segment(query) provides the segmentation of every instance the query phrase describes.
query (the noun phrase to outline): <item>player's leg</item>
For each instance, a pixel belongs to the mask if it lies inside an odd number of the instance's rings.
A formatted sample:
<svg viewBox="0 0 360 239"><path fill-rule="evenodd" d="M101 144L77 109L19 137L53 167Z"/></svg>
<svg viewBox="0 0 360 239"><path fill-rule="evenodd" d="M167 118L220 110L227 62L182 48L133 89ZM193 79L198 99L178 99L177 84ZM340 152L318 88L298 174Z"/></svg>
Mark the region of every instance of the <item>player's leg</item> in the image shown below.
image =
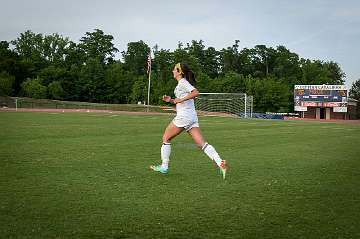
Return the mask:
<svg viewBox="0 0 360 239"><path fill-rule="evenodd" d="M201 131L199 127L194 127L192 128L187 131L194 141L196 145L200 148L202 148L205 144L206 143L202 135Z"/></svg>
<svg viewBox="0 0 360 239"><path fill-rule="evenodd" d="M172 121L167 127L164 132L162 140L161 154L162 164L162 168L168 169L169 160L171 152L171 145L170 140L177 136L179 134L183 131L183 128L180 128L176 126Z"/></svg>
<svg viewBox="0 0 360 239"><path fill-rule="evenodd" d="M170 141L171 139L175 137L179 134L184 130L184 128L178 127L173 123L175 122L170 122L168 126L166 128L163 135L163 139L162 137L163 143L171 142Z"/></svg>
<svg viewBox="0 0 360 239"><path fill-rule="evenodd" d="M162 164L158 166L151 166L149 167L155 171L158 171L162 173L167 173L171 151L171 145L170 140L175 137L183 131L183 128L180 128L176 126L172 121L166 128L164 132L162 140L161 153Z"/></svg>
<svg viewBox="0 0 360 239"><path fill-rule="evenodd" d="M217 164L221 170L222 174L224 179L225 177L227 167L226 165L226 161L221 159L219 155L213 146L207 143L204 139L202 135L201 131L199 127L194 127L190 129L189 128L188 132L191 136L196 144L203 150L205 154Z"/></svg>
<svg viewBox="0 0 360 239"><path fill-rule="evenodd" d="M188 132L192 138L199 148L201 148L204 152L210 159L214 160L216 164L220 166L221 162L221 159L219 155L213 146L207 143L204 139L201 132L199 127L195 127L188 130Z"/></svg>

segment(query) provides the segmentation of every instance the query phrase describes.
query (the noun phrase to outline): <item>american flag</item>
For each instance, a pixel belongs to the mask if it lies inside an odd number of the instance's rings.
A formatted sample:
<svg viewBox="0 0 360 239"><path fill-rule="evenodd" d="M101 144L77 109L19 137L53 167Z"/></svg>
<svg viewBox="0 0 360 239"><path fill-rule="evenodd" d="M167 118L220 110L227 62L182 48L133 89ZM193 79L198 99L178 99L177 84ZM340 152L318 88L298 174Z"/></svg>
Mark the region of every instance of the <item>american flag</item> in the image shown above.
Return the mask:
<svg viewBox="0 0 360 239"><path fill-rule="evenodd" d="M152 63L151 54L151 50L150 50L148 55L147 64L147 73L148 75L151 70L151 61Z"/></svg>

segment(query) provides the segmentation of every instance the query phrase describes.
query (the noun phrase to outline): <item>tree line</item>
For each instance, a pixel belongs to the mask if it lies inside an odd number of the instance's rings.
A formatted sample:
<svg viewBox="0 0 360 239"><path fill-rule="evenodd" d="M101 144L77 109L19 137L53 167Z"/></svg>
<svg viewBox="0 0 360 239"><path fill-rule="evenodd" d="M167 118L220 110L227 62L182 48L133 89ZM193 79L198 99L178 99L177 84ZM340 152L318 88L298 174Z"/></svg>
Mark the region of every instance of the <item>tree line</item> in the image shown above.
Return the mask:
<svg viewBox="0 0 360 239"><path fill-rule="evenodd" d="M23 33L16 39L10 42L0 41L0 91L1 95L30 97L62 100L107 103L134 103L147 101L147 60L150 49L152 53L151 96L150 103L154 105L162 104L161 96L165 94L172 95L177 82L172 77L171 71L176 62L187 62L197 75L197 87L200 92L209 92L246 93L254 96L254 112L293 112L293 88L295 84L343 84L345 76L337 62L305 59L283 46L278 46L274 48L263 45L257 45L252 48L240 48L238 39L231 46L218 50L213 47L205 47L203 40L194 40L189 43L178 43L176 50L163 49L156 45L152 49L143 40L128 43L125 51L120 52L122 59L115 59L116 54L120 51L113 44L114 37L105 33L98 28L88 32L76 43L58 34L45 35L40 33L35 33L29 30Z"/></svg>

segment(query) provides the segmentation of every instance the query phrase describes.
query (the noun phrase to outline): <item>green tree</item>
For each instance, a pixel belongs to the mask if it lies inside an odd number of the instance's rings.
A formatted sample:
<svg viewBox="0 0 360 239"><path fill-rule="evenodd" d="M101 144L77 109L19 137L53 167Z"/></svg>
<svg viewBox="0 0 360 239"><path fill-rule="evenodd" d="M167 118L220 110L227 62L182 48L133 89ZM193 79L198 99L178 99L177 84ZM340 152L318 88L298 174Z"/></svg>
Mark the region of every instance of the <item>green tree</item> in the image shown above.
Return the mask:
<svg viewBox="0 0 360 239"><path fill-rule="evenodd" d="M37 79L29 79L25 81L21 84L23 96L33 98L41 99L45 99L47 96L47 87L42 85L41 83L41 79L39 78L35 78Z"/></svg>
<svg viewBox="0 0 360 239"><path fill-rule="evenodd" d="M80 97L80 100L84 101L95 102L104 102L106 98L107 92L107 87L105 79L105 73L104 66L101 61L97 58L89 58L81 69L78 81L76 83L76 88Z"/></svg>
<svg viewBox="0 0 360 239"><path fill-rule="evenodd" d="M70 68L74 66L81 66L86 62L87 56L84 50L81 49L80 46L73 42L70 42L68 48L66 49L65 62L67 68Z"/></svg>
<svg viewBox="0 0 360 239"><path fill-rule="evenodd" d="M204 45L202 40L197 41L193 40L191 44L187 43L187 47L185 48L185 52L186 50L189 57L187 61L188 64L192 66L192 67L196 72L205 71L205 72L209 69L207 68L209 67L204 64L207 63L205 45ZM181 60L177 61L181 63Z"/></svg>
<svg viewBox="0 0 360 239"><path fill-rule="evenodd" d="M15 77L11 75L4 71L3 70L0 74L0 96L11 96L13 91L13 85L15 81Z"/></svg>
<svg viewBox="0 0 360 239"><path fill-rule="evenodd" d="M67 70L65 75L62 75L61 81L62 85L63 88L66 93L64 97L65 100L70 100L75 101L84 100L85 97L81 96L83 87L82 82L80 79L81 72L84 65L82 65L72 64Z"/></svg>
<svg viewBox="0 0 360 239"><path fill-rule="evenodd" d="M12 86L13 87L12 94L17 95L21 88L21 84L25 79L34 77L33 71L34 73L35 68L34 64L30 61L22 58L14 51L10 49L10 44L5 41L0 41L0 72L5 71L16 78Z"/></svg>
<svg viewBox="0 0 360 239"><path fill-rule="evenodd" d="M159 49L155 45L154 52L154 58L152 68L151 80L151 84L150 103L153 104L163 104L163 101L161 99L162 95L166 94L167 95L172 95L174 89L176 85L176 81L172 78L172 71L174 64L173 53L169 51L171 50Z"/></svg>
<svg viewBox="0 0 360 239"><path fill-rule="evenodd" d="M208 75L211 78L215 78L219 76L220 71L221 67L220 62L220 52L218 52L215 48L211 47L209 47L209 48L205 50L205 56L203 64L203 69L204 73Z"/></svg>
<svg viewBox="0 0 360 239"><path fill-rule="evenodd" d="M20 56L33 62L37 69L38 70L51 64L54 65L64 65L68 49L72 43L68 38L65 38L58 34L46 35L33 33L33 32L29 30L20 34L20 36L15 40L11 42L15 47L15 52Z"/></svg>
<svg viewBox="0 0 360 239"><path fill-rule="evenodd" d="M275 79L270 77L271 78L259 79L253 79L247 80L247 84L246 86L248 94L254 96L254 112L288 112L289 108L289 95L291 91L288 87Z"/></svg>
<svg viewBox="0 0 360 239"><path fill-rule="evenodd" d="M346 75L341 69L339 65L335 62L329 61L331 62L325 62L324 65L325 69L329 72L328 75L330 79L329 84L344 84L345 82L344 77L345 79Z"/></svg>
<svg viewBox="0 0 360 239"><path fill-rule="evenodd" d="M125 71L123 64L120 62L116 62L108 67L105 78L108 89L107 97L107 101L114 103L130 103L130 94L132 90L133 80L136 76L131 72Z"/></svg>
<svg viewBox="0 0 360 239"><path fill-rule="evenodd" d="M0 44L0 95L10 95L14 92L15 78L12 74L16 72L15 66L17 61L17 55L9 49L9 43L6 41L1 41Z"/></svg>
<svg viewBox="0 0 360 239"><path fill-rule="evenodd" d="M43 87L48 87L48 97L57 99L78 100L96 102L111 102L122 103L142 101L146 100L148 83L147 66L147 59L150 49L148 45L142 41L128 43L127 50L122 52L123 62L113 60L117 51L112 42L114 38L110 35L106 35L102 30L96 29L92 32L87 32L78 45L58 34L47 35L39 34L28 31L21 33L19 38L10 42L14 46L12 51L8 42L4 41L0 42L0 72L5 72L14 77L11 94L18 95L24 82L23 91L28 95L34 95L33 92L42 92ZM153 48L151 94L151 104L162 104L161 98L163 94L173 95L173 90L177 83L173 78L171 72L175 62L187 62L197 76L197 86L200 91L217 92L246 92L255 96L255 106L257 111L282 111L287 108L291 110L293 88L294 84L343 84L345 75L337 63L318 60L300 59L296 53L291 52L284 46L279 46L275 49L264 45L257 45L253 48L240 49L238 40L231 46L218 51L212 47L207 48L202 40L194 40L184 45L180 42L174 51L160 49L158 45ZM34 80L30 81L23 82L28 78Z"/></svg>
<svg viewBox="0 0 360 239"><path fill-rule="evenodd" d="M132 42L128 43L127 47L127 51L123 51L122 54L124 61L124 65L126 70L130 71L140 76L141 75L145 75L147 70L147 60L150 49L148 45L142 41L141 40L137 42Z"/></svg>
<svg viewBox="0 0 360 239"><path fill-rule="evenodd" d="M11 42L14 46L14 51L19 57L14 65L16 74L14 74L16 78L15 85L15 93L19 92L22 82L28 78L33 78L38 76L42 77L45 69L51 66L54 67L66 67L66 61L69 48L73 43L67 38L62 37L58 34L46 35L40 34L36 34L29 30L19 35L21 36ZM49 75L43 80L46 86L51 82L53 77Z"/></svg>
<svg viewBox="0 0 360 239"><path fill-rule="evenodd" d="M202 76L200 79L201 86L206 85L207 91L212 92L234 93L244 93L246 89L246 82L244 76L233 71L230 71L214 79L208 78L210 77Z"/></svg>
<svg viewBox="0 0 360 239"><path fill-rule="evenodd" d="M275 50L272 48L268 48L264 45L256 45L252 51L251 58L254 69L253 75L256 77L265 77L270 76L268 75L272 73L273 66L275 59Z"/></svg>
<svg viewBox="0 0 360 239"><path fill-rule="evenodd" d="M350 97L352 98L360 101L360 78L352 84L349 94L349 98Z"/></svg>
<svg viewBox="0 0 360 239"><path fill-rule="evenodd" d="M6 41L0 41L0 59L1 61L11 58L15 57L17 55L14 52L9 49L10 44Z"/></svg>
<svg viewBox="0 0 360 239"><path fill-rule="evenodd" d="M201 72L202 70L201 64L196 56L197 55L190 54L188 48L184 48L182 43L180 42L178 43L178 47L173 53L173 62L171 65L171 70L172 70L175 64L178 63L187 63L194 72Z"/></svg>
<svg viewBox="0 0 360 239"><path fill-rule="evenodd" d="M215 80L211 78L206 74L202 72L200 72L196 77L197 82L196 87L200 92L215 92L216 90L212 86L212 82L215 81Z"/></svg>
<svg viewBox="0 0 360 239"><path fill-rule="evenodd" d="M65 38L60 35L56 33L55 33L51 35L46 35L43 37L42 44L42 55L45 59L48 62L53 65L62 66L64 66L67 53L68 53L68 49L72 43L68 38Z"/></svg>
<svg viewBox="0 0 360 239"><path fill-rule="evenodd" d="M50 83L47 88L48 88L48 94L51 99L61 100L65 100L64 99L66 95L66 92L64 90L60 81L54 81Z"/></svg>
<svg viewBox="0 0 360 239"><path fill-rule="evenodd" d="M130 96L132 104L133 103L142 102L146 102L147 100L147 92L146 77L142 76L139 76L135 81L132 88L131 96Z"/></svg>
<svg viewBox="0 0 360 239"><path fill-rule="evenodd" d="M305 84L343 84L345 75L341 70L337 63L331 62L325 62L318 60L310 61L312 60L301 59L300 63L302 71L302 78L301 82Z"/></svg>
<svg viewBox="0 0 360 239"><path fill-rule="evenodd" d="M152 67L152 76L154 76L155 75L157 80L161 82L163 84L167 82L171 76L171 72L173 68L174 64L173 55L169 50L162 49L158 50L156 46L154 52L154 57Z"/></svg>
<svg viewBox="0 0 360 239"><path fill-rule="evenodd" d="M106 35L103 31L99 29L95 29L95 31L93 32L86 32L85 36L80 39L79 49L81 49L84 53L85 54L87 59L92 58L97 58L103 64L110 63L108 62L113 62L113 58L118 50L119 49L115 48L112 42L114 38L110 35Z"/></svg>
<svg viewBox="0 0 360 239"><path fill-rule="evenodd" d="M291 86L297 83L301 83L300 81L302 74L299 57L296 53L291 52L283 46L278 46L276 50L276 57L274 61L274 65L273 72L275 77L282 80L287 83Z"/></svg>
<svg viewBox="0 0 360 239"><path fill-rule="evenodd" d="M246 90L246 84L244 76L235 72L229 72L224 75L222 86L223 84L222 92L237 93L244 93Z"/></svg>
<svg viewBox="0 0 360 239"><path fill-rule="evenodd" d="M357 104L357 117L360 118L360 79L359 79L353 83L349 93L349 97L357 100L358 101Z"/></svg>
<svg viewBox="0 0 360 239"><path fill-rule="evenodd" d="M38 75L43 81L42 80L43 85L47 86L54 81L61 81L65 78L67 77L68 73L66 69L61 67L58 67L54 65L51 65L42 69L41 70Z"/></svg>
<svg viewBox="0 0 360 239"><path fill-rule="evenodd" d="M240 67L239 60L239 40L235 40L235 44L231 47L223 48L220 52L220 57L221 73L224 73L231 71L239 72L238 71Z"/></svg>
<svg viewBox="0 0 360 239"><path fill-rule="evenodd" d="M42 34L36 34L29 30L27 32L21 33L19 37L15 40L11 42L15 47L15 52L20 56L31 62L35 65L36 69L35 68L36 71L40 69L46 65L46 61L44 51L43 44L43 40L44 38Z"/></svg>

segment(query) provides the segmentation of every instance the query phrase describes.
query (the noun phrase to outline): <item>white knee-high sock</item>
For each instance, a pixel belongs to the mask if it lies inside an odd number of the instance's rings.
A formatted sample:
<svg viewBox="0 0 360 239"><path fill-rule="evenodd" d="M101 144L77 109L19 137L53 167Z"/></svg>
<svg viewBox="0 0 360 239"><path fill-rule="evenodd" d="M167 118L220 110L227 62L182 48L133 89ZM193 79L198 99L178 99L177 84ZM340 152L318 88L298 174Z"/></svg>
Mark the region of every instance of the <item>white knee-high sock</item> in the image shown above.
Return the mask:
<svg viewBox="0 0 360 239"><path fill-rule="evenodd" d="M161 155L162 163L161 167L165 169L168 169L169 162L169 158L171 153L171 143L163 143L162 147L161 148Z"/></svg>
<svg viewBox="0 0 360 239"><path fill-rule="evenodd" d="M217 165L220 166L221 163L221 159L219 155L213 146L207 143L205 143L203 147L202 148L202 149L207 156L211 159L214 160Z"/></svg>

